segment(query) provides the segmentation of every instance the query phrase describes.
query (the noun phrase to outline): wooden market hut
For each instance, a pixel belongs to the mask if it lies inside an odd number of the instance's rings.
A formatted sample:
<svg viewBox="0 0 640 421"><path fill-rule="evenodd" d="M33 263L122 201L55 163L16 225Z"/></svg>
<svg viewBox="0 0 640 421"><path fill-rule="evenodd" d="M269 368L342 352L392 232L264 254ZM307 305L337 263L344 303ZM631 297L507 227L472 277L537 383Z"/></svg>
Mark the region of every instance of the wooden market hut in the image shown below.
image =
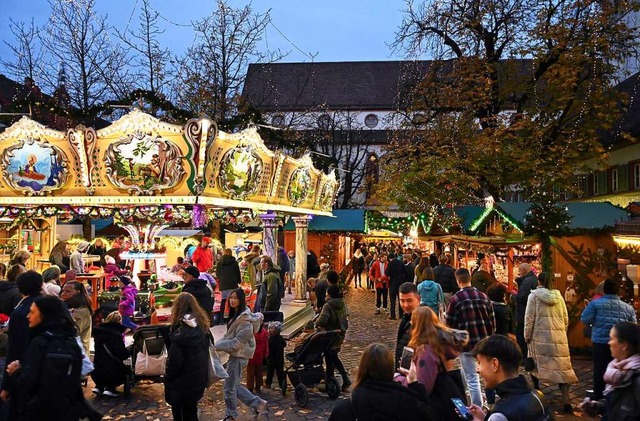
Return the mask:
<svg viewBox="0 0 640 421"><path fill-rule="evenodd" d="M362 209L350 209L346 210L333 210L334 217L316 216L309 222L308 243L308 249L313 250L318 257L319 263L327 262L331 264L332 268L340 272L348 263L354 251L353 246L366 232L366 211ZM289 220L284 227L284 245L286 251L295 250L295 226L293 220Z"/></svg>
<svg viewBox="0 0 640 421"><path fill-rule="evenodd" d="M616 245L612 236L616 223L628 218L626 211L609 203L591 203L571 202L565 204L567 211L571 217L571 221L564 235L551 237L552 255L552 273L556 281L556 288L560 290L568 301L567 306L570 318L569 340L572 347L590 346L589 340L582 335L583 326L579 321L579 317L584 307L584 299L589 299L596 285L617 270L616 259ZM492 207L484 208L477 206L459 208L457 212L460 218L460 233L440 237L439 241L453 245L454 253L458 254L458 250L481 250L497 253L507 257L507 274L510 285L514 275L514 258L518 252L535 246L536 240L525 236L526 216L532 203L500 203ZM576 294L567 294L567 288L575 290ZM457 255L457 264L462 256Z"/></svg>

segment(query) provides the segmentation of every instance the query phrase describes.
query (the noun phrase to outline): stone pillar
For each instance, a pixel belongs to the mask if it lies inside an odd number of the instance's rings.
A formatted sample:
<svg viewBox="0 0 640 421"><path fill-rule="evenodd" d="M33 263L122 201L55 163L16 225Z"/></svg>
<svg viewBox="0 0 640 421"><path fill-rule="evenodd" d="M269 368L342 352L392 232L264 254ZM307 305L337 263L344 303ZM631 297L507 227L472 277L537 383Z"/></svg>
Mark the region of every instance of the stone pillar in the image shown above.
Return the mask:
<svg viewBox="0 0 640 421"><path fill-rule="evenodd" d="M307 277L307 251L308 227L311 216L300 216L298 217L293 217L296 229L296 235L295 240L296 244L295 253L296 262L295 273L295 302L306 303L307 301L307 289L306 285Z"/></svg>
<svg viewBox="0 0 640 421"><path fill-rule="evenodd" d="M263 255L267 255L272 258L274 265L277 265L278 245L277 241L278 227L278 223L276 214L270 211L259 216L262 222L263 230Z"/></svg>

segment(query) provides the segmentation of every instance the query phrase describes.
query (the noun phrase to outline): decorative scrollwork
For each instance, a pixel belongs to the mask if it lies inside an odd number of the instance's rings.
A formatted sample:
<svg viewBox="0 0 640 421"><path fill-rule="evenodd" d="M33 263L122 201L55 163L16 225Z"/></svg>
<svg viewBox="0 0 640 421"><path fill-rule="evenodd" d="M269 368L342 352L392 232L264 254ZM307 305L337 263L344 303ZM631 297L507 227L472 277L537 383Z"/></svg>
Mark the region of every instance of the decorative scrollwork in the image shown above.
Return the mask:
<svg viewBox="0 0 640 421"><path fill-rule="evenodd" d="M238 146L227 151L221 160L220 169L218 176L218 182L221 190L234 199L243 200L248 197L254 195L258 189L263 170L263 162L261 158L252 146Z"/></svg>
<svg viewBox="0 0 640 421"><path fill-rule="evenodd" d="M32 138L27 138L18 142L4 150L0 164L2 171L2 176L7 184L12 188L30 196L44 196L63 187L69 178L68 158L62 149L50 144L46 140L42 141Z"/></svg>
<svg viewBox="0 0 640 421"><path fill-rule="evenodd" d="M132 195L154 195L178 185L185 174L182 162L182 154L179 148L170 141L159 136L153 137L139 131L127 137L109 145L105 153L105 161L107 177L116 187L127 190Z"/></svg>

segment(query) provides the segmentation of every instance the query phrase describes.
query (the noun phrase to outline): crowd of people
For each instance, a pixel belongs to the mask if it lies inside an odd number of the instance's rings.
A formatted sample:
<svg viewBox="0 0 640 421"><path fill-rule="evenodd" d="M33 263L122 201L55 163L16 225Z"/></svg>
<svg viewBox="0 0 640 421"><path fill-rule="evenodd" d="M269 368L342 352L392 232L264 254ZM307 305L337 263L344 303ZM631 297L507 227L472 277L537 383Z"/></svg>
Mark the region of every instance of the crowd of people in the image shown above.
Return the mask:
<svg viewBox="0 0 640 421"><path fill-rule="evenodd" d="M540 390L541 382L559 386L563 413L574 413L569 397L570 385L579 381L572 367L567 334L569 319L566 304L551 275L545 272L535 273L529 263L518 265L517 290L511 291L494 277L485 259L479 259L477 267L471 272L465 268L455 270L448 255L435 256L400 248L397 243L359 247L353 257L352 269L361 273L354 276L354 288L362 288L362 272L367 278L366 288L375 289L375 314L389 313L389 319L396 319L394 301L398 299L400 322L397 335L393 373L371 372L367 368L375 354L377 367L385 367L386 352L377 344L370 346L363 355L350 402L336 408L333 419L361 419L362 414L386 412L373 397L382 389L393 395L391 381L395 381L408 388L400 393L415 396L411 406L414 416L424 404L433 418L439 418L448 411L459 414L452 404L440 405L456 397L465 402L468 393L470 418L495 420L516 419L540 419L550 410ZM582 322L590 327L593 346L593 391L581 406L587 412L604 414L605 419L611 419L609 414L634 414L632 419L638 419L640 403L632 401L631 394L640 390L634 386L638 365L637 347L640 343L640 329L636 324L635 309L618 297L618 283L608 278L598 287L601 291L586 307L581 316ZM406 347L412 350L410 367L401 367ZM530 380L518 374L521 364L528 373ZM375 382L377 390L371 390L370 381L383 382L384 387ZM621 412L619 404L623 399L628 406ZM459 370L451 363L459 359ZM361 370L367 381L359 378ZM387 311L387 296L391 305ZM387 419L401 419L390 415Z"/></svg>
<svg viewBox="0 0 640 421"><path fill-rule="evenodd" d="M340 374L342 391L352 395L335 407L330 419L454 419L466 411L474 420L544 419L550 411L541 389L541 382L559 385L564 413L574 412L569 397L570 385L578 381L571 363L567 334L569 320L566 305L550 274L542 271L536 275L528 263L518 265L517 291L508 291L482 261L472 273L465 268L454 270L446 253L435 258L427 253L408 253L404 250L378 250L375 255L361 247L354 256L354 288L362 288L363 280L376 291L375 314L387 313L390 319L400 319L394 350L375 342L364 350L353 382L339 355L349 326L349 312L340 275L326 264L312 265L307 283L317 314L304 341L318 332L332 331L340 333L324 355L327 378ZM27 267L28 256L16 255L8 268L0 264L0 321L8 320L1 394L0 419L76 420L97 415L81 391L82 378L91 375L96 396L116 397L128 370L123 361L131 355L123 335L138 328L133 319L137 291L127 272L105 251L105 265L115 265L121 294L118 311L108 314L99 326L94 327L92 306L85 284L76 280L72 254L65 272L55 264L40 273ZM184 276L185 286L173 303L167 340L168 359L164 373L165 397L176 420L198 420L198 403L209 384L210 346L229 355L223 387L226 421L238 419L238 400L259 416L268 412L268 404L261 396L261 389L277 386L284 391L284 342L280 322L265 323L263 314L279 311L296 258L280 250L277 263L255 246L239 263L228 248L217 259L202 257L210 242L203 240L193 254L200 255L200 269L187 254L173 268ZM603 414L603 419L637 419L640 407L635 397L640 370L640 331L633 308L618 297L618 283L608 278L598 288L602 291L586 307L580 319L589 326L594 347L593 370L594 390L581 405L585 412ZM245 280L260 292L254 309L247 307L245 291L239 285ZM209 329L218 320L226 325L225 335L215 343ZM223 304L218 315L213 313L216 283L222 293ZM95 245L79 243L77 247L87 251ZM267 362L266 382L261 368ZM529 378L519 373L523 364ZM90 361L92 336L95 353Z"/></svg>

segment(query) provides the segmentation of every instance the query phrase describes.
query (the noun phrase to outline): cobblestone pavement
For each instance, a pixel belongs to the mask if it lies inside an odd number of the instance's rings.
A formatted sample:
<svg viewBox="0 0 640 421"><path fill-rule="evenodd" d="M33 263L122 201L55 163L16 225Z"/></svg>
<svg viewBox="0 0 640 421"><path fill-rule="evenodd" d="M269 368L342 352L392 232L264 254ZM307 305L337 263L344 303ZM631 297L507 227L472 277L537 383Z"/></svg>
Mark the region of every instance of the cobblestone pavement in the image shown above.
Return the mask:
<svg viewBox="0 0 640 421"><path fill-rule="evenodd" d="M350 326L340 356L353 380L361 353L366 346L373 342L383 342L394 348L398 321L388 320L385 315L374 315L375 296L373 292L360 289L350 289L347 295L347 302L351 311ZM164 401L164 392L162 384L149 382L138 383L133 390L131 399L98 397L91 396L92 381L85 390L87 396L97 409L106 414L105 420L172 420L170 408ZM260 396L269 402L269 420L312 420L327 419L337 401L330 400L325 393L312 390L307 408L297 407L290 388L286 397L282 396L279 389L263 389ZM205 392L205 396L200 404L201 415L200 419L205 421L222 419L224 415L224 403L222 391L222 381ZM574 408L580 403L591 383L591 360L584 358L575 358L574 368L580 380L578 384L572 386L571 395ZM560 395L557 386L547 387L542 390L549 399L553 409L557 411L560 407ZM252 412L239 403L240 420L254 419ZM579 418L580 413L576 410L576 416L556 415L558 419L571 420ZM337 400L348 398L349 394L342 394ZM293 348L294 343L290 343L289 347Z"/></svg>

